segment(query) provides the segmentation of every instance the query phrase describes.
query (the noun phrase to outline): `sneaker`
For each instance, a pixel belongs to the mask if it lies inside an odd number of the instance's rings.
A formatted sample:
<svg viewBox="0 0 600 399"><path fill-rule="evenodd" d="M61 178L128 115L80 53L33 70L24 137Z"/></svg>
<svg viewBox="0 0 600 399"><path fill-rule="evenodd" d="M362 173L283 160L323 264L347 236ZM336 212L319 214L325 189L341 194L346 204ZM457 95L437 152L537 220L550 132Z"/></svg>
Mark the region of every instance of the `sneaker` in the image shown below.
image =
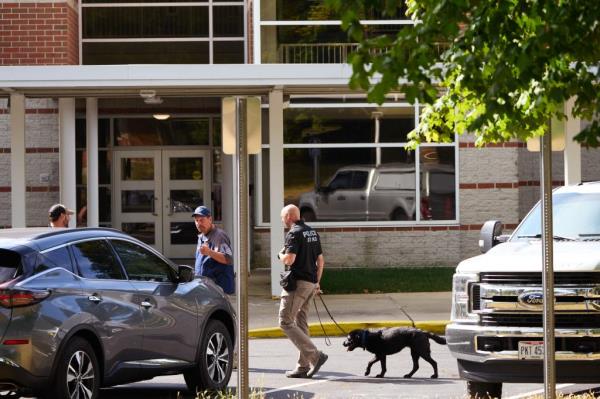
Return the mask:
<svg viewBox="0 0 600 399"><path fill-rule="evenodd" d="M307 370L303 369L299 369L297 368L295 369L290 371L286 371L285 374L286 377L291 378L308 378L307 375Z"/></svg>
<svg viewBox="0 0 600 399"><path fill-rule="evenodd" d="M327 361L328 357L329 356L322 352L319 352L319 357L316 363L311 367L307 373L307 377L310 378L316 373L317 373L324 363Z"/></svg>

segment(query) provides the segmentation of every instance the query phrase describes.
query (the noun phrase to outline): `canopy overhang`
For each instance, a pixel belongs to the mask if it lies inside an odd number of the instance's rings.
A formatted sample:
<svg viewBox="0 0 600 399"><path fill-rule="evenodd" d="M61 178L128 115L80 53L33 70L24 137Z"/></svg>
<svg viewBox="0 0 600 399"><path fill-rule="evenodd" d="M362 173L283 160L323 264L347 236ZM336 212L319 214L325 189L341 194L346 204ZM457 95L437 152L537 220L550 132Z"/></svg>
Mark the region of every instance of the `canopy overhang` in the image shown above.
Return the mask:
<svg viewBox="0 0 600 399"><path fill-rule="evenodd" d="M49 66L8 66L0 67L0 96L7 96L15 92L30 97L118 97L138 96L141 89L155 89L160 96L183 96L245 94L258 95L266 94L275 88L281 88L285 94L298 94L357 93L347 86L352 71L350 65L340 64L291 64L195 65L105 65Z"/></svg>

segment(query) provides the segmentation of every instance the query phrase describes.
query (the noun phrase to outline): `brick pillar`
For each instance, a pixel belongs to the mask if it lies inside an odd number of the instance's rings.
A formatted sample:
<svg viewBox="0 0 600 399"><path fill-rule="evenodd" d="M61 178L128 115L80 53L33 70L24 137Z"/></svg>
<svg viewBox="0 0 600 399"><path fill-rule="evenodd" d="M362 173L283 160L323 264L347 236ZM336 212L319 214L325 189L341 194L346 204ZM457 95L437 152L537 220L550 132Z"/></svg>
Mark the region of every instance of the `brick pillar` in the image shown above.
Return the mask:
<svg viewBox="0 0 600 399"><path fill-rule="evenodd" d="M17 3L9 0L0 0L0 65L60 65L79 64L79 54L78 12L77 4L71 0L48 2L40 2L21 0Z"/></svg>

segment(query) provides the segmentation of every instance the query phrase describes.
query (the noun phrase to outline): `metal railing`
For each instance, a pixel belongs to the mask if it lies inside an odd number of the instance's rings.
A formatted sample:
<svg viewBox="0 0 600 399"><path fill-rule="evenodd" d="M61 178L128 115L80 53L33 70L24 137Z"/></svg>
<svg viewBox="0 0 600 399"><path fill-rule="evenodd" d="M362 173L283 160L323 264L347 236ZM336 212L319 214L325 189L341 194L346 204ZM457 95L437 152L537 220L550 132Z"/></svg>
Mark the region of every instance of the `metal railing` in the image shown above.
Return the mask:
<svg viewBox="0 0 600 399"><path fill-rule="evenodd" d="M333 63L347 63L349 54L358 48L358 43L310 43L306 44L279 44L277 57L279 63L289 64L300 63L309 63L307 64L318 63L326 64ZM436 51L438 55L447 49L449 45L446 43L435 43ZM376 52L381 52L384 50L379 50Z"/></svg>

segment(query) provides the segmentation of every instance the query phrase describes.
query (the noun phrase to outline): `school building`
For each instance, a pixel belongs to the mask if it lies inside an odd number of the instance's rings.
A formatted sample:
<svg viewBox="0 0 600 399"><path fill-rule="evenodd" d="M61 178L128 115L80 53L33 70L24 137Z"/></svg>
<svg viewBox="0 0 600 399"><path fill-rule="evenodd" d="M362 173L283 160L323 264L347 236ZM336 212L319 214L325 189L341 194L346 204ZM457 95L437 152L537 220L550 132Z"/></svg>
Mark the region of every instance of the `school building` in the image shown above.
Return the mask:
<svg viewBox="0 0 600 399"><path fill-rule="evenodd" d="M458 136L452 144L423 144L415 151L404 150L407 136L419 119L420 106L408 104L402 92L391 94L383 105L369 104L364 95L347 87L351 71L345 60L357 44L350 42L337 21L318 1L250 0L81 0L0 0L0 203L0 227L46 226L49 206L59 201L78 211L73 223L79 226L106 226L123 230L176 259L193 258L197 235L190 212L201 203L212 208L215 221L229 231L233 227L234 166L221 147L222 98L255 96L261 100L262 136L261 153L250 156L250 260L252 267L271 267L284 240L279 211L285 203L299 204L303 215L321 233L327 267L449 266L478 253L477 241L481 225L488 219L501 219L507 229L513 229L539 197L539 158L520 141L475 148L473 136ZM564 151L554 153L554 184L600 179L600 151L581 148L569 140ZM413 27L400 8L395 17L384 17L375 10L362 16L369 35L390 34ZM564 126L569 138L578 132L586 121L571 120ZM274 275L273 293L279 292Z"/></svg>

